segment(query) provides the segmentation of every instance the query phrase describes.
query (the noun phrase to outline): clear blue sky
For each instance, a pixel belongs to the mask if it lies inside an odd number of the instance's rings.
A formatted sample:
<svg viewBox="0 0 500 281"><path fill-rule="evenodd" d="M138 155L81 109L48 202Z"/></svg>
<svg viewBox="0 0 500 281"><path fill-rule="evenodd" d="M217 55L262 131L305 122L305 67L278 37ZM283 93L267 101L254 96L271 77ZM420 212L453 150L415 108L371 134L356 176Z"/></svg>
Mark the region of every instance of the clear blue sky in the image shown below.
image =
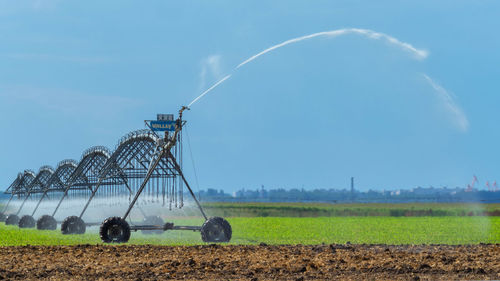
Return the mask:
<svg viewBox="0 0 500 281"><path fill-rule="evenodd" d="M500 180L499 154L500 56L500 1L143 1L0 1L0 185L6 188L20 171L28 168L36 171L43 164L55 165L65 158L80 159L81 153L90 146L103 145L113 148L121 136L132 130L143 128L143 120L155 118L156 114L175 112L228 73L234 75L193 106L185 116L201 188L218 188L230 192L240 188L346 188L352 175L356 177L357 189L391 189L421 186L465 186L476 173L482 187L486 181ZM233 72L237 64L269 47L295 37L342 28L361 28L383 33L429 54L420 59L400 45L356 34L347 34L333 38L321 37L288 45L268 53ZM187 176L195 183L189 156L186 152L185 165Z"/></svg>

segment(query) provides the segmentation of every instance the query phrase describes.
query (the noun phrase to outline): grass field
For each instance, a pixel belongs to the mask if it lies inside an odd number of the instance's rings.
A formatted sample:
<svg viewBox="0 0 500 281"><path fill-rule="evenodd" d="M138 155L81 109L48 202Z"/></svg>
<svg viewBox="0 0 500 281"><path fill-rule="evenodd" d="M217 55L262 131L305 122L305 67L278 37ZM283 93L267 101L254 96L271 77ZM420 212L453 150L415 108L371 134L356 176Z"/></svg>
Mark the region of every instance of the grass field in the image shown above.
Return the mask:
<svg viewBox="0 0 500 281"><path fill-rule="evenodd" d="M500 217L326 217L308 218L270 217L246 218L237 217L228 219L233 229L233 238L230 244L257 244L263 242L269 244L299 244L344 243L349 242L359 244L363 243L370 244L459 244L500 243ZM95 244L100 243L96 227L90 228L88 233L81 235L63 235L58 231L41 231L33 229L20 229L16 226L6 226L0 222L0 246L25 245L54 245ZM181 245L202 244L199 232L181 231L171 231L160 235L143 235L139 233L133 233L129 243L140 244ZM182 224L201 225L202 221L198 219L176 221L176 224Z"/></svg>
<svg viewBox="0 0 500 281"><path fill-rule="evenodd" d="M213 215L228 217L313 217L336 216L391 216L395 217L408 216L480 216L487 215L500 216L500 204L475 204L453 203L405 203L387 204L377 203L363 204L359 203L351 204L304 203L233 203L207 202L203 204L206 210Z"/></svg>

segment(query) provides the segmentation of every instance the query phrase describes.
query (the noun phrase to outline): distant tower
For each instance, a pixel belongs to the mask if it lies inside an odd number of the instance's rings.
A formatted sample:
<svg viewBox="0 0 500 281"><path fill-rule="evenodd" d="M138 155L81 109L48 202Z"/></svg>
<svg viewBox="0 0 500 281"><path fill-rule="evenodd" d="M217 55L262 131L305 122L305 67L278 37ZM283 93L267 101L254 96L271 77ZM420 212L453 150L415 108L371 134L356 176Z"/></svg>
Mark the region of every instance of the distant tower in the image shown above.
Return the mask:
<svg viewBox="0 0 500 281"><path fill-rule="evenodd" d="M351 197L351 202L354 202L354 177L351 177L351 189L350 193Z"/></svg>

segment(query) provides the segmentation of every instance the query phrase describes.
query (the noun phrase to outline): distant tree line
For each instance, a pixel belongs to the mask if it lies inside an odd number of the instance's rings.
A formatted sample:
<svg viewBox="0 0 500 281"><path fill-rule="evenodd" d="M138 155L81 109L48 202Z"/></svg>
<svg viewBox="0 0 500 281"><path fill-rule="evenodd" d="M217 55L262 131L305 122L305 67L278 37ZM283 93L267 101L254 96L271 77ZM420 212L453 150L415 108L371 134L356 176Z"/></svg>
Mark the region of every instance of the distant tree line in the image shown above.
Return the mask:
<svg viewBox="0 0 500 281"><path fill-rule="evenodd" d="M500 203L500 191L493 191L477 190L467 191L462 188L425 188L419 187L408 190L382 191L370 190L364 191L341 189L315 189L311 190L299 189L284 189L282 188L266 190L263 186L259 189L241 189L231 194L224 192L225 191L211 188L197 192L197 196L203 201L236 202L314 202L337 203L380 203L433 202L466 202L489 203Z"/></svg>
<svg viewBox="0 0 500 281"><path fill-rule="evenodd" d="M363 191L343 189L317 189L309 190L293 188L289 189L280 188L267 190L263 187L255 189L241 189L230 194L222 190L218 189L209 188L205 190L195 191L196 195L201 201L208 202L313 202L336 203L396 203L419 202L425 203L440 202L444 203L448 202L481 203L500 203L500 191L472 190L467 190L463 188L436 188L432 187L426 188L419 187L407 190L402 189L400 190L385 191L373 190ZM0 200L4 201L9 199L9 195L0 192ZM191 196L186 193L186 198Z"/></svg>

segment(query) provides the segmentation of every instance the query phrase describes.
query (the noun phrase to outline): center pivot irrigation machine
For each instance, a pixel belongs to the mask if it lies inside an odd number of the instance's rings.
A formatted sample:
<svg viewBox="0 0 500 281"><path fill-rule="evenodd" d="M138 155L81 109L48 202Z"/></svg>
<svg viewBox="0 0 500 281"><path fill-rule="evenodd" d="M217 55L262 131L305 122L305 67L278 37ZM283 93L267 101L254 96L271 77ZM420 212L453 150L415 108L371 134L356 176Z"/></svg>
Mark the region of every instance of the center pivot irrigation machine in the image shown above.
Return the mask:
<svg viewBox="0 0 500 281"><path fill-rule="evenodd" d="M38 173L28 170L21 172L5 192L11 196L0 214L0 221L4 221L8 225L17 225L22 228L36 228L42 230L56 229L58 224L55 217L63 201L73 200L70 207L72 211L82 208L80 214L67 217L61 222L61 233L66 234L84 234L87 226L100 225L99 233L103 242L119 243L128 241L132 231L141 231L145 233L161 233L168 230L183 230L200 231L203 242L229 242L233 231L225 218L217 217L208 218L192 190L182 171L182 129L186 122L182 118L182 114L189 107L183 106L179 111L179 117L175 120L173 114L157 114L157 120L145 121L148 129L131 132L122 138L113 153L103 146L92 147L84 152L80 161L68 160L61 161L55 170L48 166L41 167ZM165 223L159 216L147 216L141 205L145 206L153 201L169 208L180 208L184 207L183 190L185 186L205 220L202 226L179 226L169 222ZM110 211L113 203L126 201L126 210L123 216L113 216L106 219L101 223L84 222L82 218L89 209L97 204L90 205L93 199L101 200L100 212ZM57 202L51 214L42 215L36 222L34 217L42 202ZM130 217L132 209L138 209L143 217L143 222L139 224L133 223ZM14 212L8 215L4 214L13 200L17 200L19 205ZM34 203L34 209L30 212L25 210L29 199ZM141 195L146 196L146 200L140 200ZM159 132L165 134L160 137ZM26 214L20 217L21 212ZM80 202L85 202L82 207Z"/></svg>

